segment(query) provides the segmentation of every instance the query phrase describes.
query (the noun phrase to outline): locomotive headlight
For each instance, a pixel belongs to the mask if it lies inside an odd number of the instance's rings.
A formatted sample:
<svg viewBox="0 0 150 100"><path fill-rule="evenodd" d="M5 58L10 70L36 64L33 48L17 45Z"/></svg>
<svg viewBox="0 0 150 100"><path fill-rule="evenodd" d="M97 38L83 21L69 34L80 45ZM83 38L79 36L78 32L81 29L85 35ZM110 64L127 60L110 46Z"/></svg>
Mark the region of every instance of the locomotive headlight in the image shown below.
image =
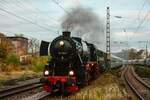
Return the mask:
<svg viewBox="0 0 150 100"><path fill-rule="evenodd" d="M70 72L69 70L69 75L72 76L74 75L74 71L72 69Z"/></svg>
<svg viewBox="0 0 150 100"><path fill-rule="evenodd" d="M60 41L59 43L61 47L62 46L64 45L64 41Z"/></svg>
<svg viewBox="0 0 150 100"><path fill-rule="evenodd" d="M44 75L49 75L49 71L47 70L45 70Z"/></svg>

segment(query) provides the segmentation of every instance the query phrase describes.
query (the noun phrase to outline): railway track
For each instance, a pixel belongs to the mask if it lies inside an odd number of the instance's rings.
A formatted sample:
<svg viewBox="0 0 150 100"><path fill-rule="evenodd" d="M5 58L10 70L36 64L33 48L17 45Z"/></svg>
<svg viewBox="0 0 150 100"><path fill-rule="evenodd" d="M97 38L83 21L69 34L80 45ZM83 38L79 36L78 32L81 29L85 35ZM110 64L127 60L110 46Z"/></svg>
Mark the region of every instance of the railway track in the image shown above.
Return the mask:
<svg viewBox="0 0 150 100"><path fill-rule="evenodd" d="M129 86L131 89L140 100L150 100L150 86L147 84L139 77L135 74L133 67L129 66L130 67L125 68L125 71L123 76L126 82Z"/></svg>
<svg viewBox="0 0 150 100"><path fill-rule="evenodd" d="M42 86L42 84L40 84L39 79L37 79L28 83L23 84L16 86L6 89L0 90L0 99L3 98L13 95L17 94L18 93L24 92L29 90L37 88Z"/></svg>
<svg viewBox="0 0 150 100"><path fill-rule="evenodd" d="M132 73L135 78L142 83L145 87L149 88L150 91L150 85L147 85L149 84L144 81L142 81L144 80L140 78L135 72L133 67L131 67Z"/></svg>
<svg viewBox="0 0 150 100"><path fill-rule="evenodd" d="M46 97L47 96L51 94L45 91L40 91L42 92L39 92L33 95L23 99L21 100L39 100Z"/></svg>
<svg viewBox="0 0 150 100"><path fill-rule="evenodd" d="M52 96L52 94L48 92L45 91L42 91L30 96L28 96L29 97L23 98L22 100L41 100L41 99L44 99L45 100L44 98L46 98L47 96L48 98L46 99L47 100L47 99L50 99L50 100L55 98L55 100L60 99L60 96ZM53 91L54 95L58 94L56 92L58 91L58 89L56 89ZM50 97L48 97L49 95ZM62 94L61 95L62 96ZM58 98L56 99L56 98ZM56 93L56 94L55 93Z"/></svg>

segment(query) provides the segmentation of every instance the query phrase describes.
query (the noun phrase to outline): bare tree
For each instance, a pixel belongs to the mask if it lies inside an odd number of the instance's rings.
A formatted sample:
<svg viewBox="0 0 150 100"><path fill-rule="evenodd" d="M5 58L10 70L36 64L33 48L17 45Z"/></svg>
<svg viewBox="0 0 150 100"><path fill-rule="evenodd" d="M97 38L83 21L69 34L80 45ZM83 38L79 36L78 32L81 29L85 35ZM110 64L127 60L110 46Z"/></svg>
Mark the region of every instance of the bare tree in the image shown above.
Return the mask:
<svg viewBox="0 0 150 100"><path fill-rule="evenodd" d="M39 52L40 45L39 40L35 39L36 38L33 38L29 39L28 45L28 49L29 53L33 54L31 55L33 56L38 54Z"/></svg>

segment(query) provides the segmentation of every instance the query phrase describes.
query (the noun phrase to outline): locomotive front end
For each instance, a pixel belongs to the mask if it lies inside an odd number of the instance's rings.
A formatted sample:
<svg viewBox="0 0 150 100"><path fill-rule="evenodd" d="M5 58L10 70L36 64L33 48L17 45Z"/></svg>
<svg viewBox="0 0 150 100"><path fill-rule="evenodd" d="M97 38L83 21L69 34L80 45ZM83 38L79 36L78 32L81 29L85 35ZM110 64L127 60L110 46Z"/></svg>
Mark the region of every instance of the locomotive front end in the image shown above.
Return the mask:
<svg viewBox="0 0 150 100"><path fill-rule="evenodd" d="M48 92L52 92L56 90L60 91L61 92L73 92L78 90L78 86L76 84L76 72L72 65L71 67L70 61L73 60L76 50L76 46L74 41L72 40L70 36L70 32L63 32L63 35L60 36L56 38L52 41L50 46L49 51L52 57L51 62L46 66L45 67L44 74L43 72L44 76L45 77L41 78L41 83L45 84L44 85L44 89Z"/></svg>
<svg viewBox="0 0 150 100"><path fill-rule="evenodd" d="M70 37L70 32L63 32L63 35L58 37L52 41L51 45L50 46L50 53L53 59L59 62L66 62L70 60L72 60L72 58L74 54L76 51L75 43L74 42Z"/></svg>

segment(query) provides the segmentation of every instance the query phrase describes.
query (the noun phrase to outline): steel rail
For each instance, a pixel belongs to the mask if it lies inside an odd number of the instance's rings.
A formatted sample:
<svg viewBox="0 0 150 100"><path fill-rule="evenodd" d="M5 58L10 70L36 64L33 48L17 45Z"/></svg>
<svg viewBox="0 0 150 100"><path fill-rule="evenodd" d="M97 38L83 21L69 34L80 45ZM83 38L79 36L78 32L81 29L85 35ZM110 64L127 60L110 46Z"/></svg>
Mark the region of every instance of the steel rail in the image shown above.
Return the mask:
<svg viewBox="0 0 150 100"><path fill-rule="evenodd" d="M24 100L39 100L48 96L48 95L52 95L51 94L50 92L42 91L40 92L39 92L33 95L26 98L21 99ZM52 91L54 92L52 93L56 93L59 89L56 89Z"/></svg>
<svg viewBox="0 0 150 100"><path fill-rule="evenodd" d="M124 77L126 82L132 90L140 100L145 100L141 93L138 91L130 80L128 75L130 71L134 71L132 69L131 70L129 66L126 71L125 69ZM136 75L131 72L131 74L135 79L137 81L143 86L146 88L147 88L147 86L143 85L140 81L136 79L134 75ZM148 89L149 89L150 88L148 88Z"/></svg>
<svg viewBox="0 0 150 100"><path fill-rule="evenodd" d="M134 67L131 67L131 71L133 75L136 79L137 80L146 87L150 90L150 86L139 77L138 76L135 72L133 68Z"/></svg>
<svg viewBox="0 0 150 100"><path fill-rule="evenodd" d="M30 83L23 84L16 86L6 89L0 90L0 98L8 97L8 96L16 94L22 92L27 91L32 89L37 88L42 86L43 85L38 82L40 81L34 81L32 82L28 82Z"/></svg>
<svg viewBox="0 0 150 100"><path fill-rule="evenodd" d="M51 94L45 91L41 91L43 92L39 92L33 95L23 99L21 100L39 100Z"/></svg>

